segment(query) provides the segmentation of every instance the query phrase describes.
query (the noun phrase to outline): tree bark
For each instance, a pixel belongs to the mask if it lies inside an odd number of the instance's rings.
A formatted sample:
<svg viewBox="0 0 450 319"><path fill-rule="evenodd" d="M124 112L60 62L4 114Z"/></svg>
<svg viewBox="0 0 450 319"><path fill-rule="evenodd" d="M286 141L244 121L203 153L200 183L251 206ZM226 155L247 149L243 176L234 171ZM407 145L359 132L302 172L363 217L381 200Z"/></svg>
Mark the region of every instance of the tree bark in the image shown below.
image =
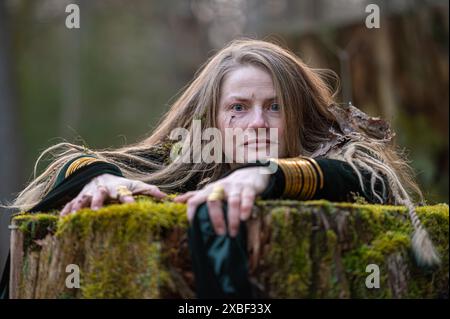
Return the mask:
<svg viewBox="0 0 450 319"><path fill-rule="evenodd" d="M420 207L418 213L442 257L442 265L438 269L424 270L417 267L410 253L411 226L404 207L346 204L335 204L324 201L310 202L284 201L259 201L255 208L253 216L247 223L248 233L249 277L261 297L276 298L448 298L448 251L449 211L447 205ZM13 219L16 229L12 231L11 298L195 298L195 290L186 235L187 224L184 205L167 202L156 203L144 198L134 204L108 206L96 212L86 209L62 219L53 214L22 214ZM67 278L66 266L75 263L80 269L80 289L65 286ZM369 274L365 268L372 263L379 267L379 288L367 288L366 283Z"/></svg>

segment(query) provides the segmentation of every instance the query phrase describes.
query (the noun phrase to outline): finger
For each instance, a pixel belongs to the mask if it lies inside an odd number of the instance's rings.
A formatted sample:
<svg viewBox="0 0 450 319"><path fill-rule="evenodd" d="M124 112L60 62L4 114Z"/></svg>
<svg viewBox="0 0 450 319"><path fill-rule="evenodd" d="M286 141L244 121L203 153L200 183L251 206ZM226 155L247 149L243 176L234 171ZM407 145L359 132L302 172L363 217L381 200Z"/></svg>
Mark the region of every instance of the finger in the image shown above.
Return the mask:
<svg viewBox="0 0 450 319"><path fill-rule="evenodd" d="M86 207L89 205L92 198L92 196L87 194L82 194L84 195L79 195L75 200L75 202L72 207L70 213L72 213L79 210L84 207Z"/></svg>
<svg viewBox="0 0 450 319"><path fill-rule="evenodd" d="M122 203L130 203L135 202L135 200L132 195L121 195L123 196L119 196L119 201Z"/></svg>
<svg viewBox="0 0 450 319"><path fill-rule="evenodd" d="M207 204L209 216L213 226L215 233L219 235L225 235L226 233L226 227L224 218L223 214L222 201L218 200L213 200L215 201L207 201Z"/></svg>
<svg viewBox="0 0 450 319"><path fill-rule="evenodd" d="M143 182L136 182L131 189L133 190L133 194L141 194L150 195L160 199L165 197L168 195L167 194L161 191L158 187L154 185L150 185Z"/></svg>
<svg viewBox="0 0 450 319"><path fill-rule="evenodd" d="M173 200L176 202L185 202L199 192L197 191L189 191L189 192L176 196Z"/></svg>
<svg viewBox="0 0 450 319"><path fill-rule="evenodd" d="M232 193L231 191L229 196L228 194L228 230L231 237L235 237L237 235L240 222L240 208L241 196L240 191L234 190Z"/></svg>
<svg viewBox="0 0 450 319"><path fill-rule="evenodd" d="M109 194L107 188L104 186L99 186L94 194L93 193L91 204L91 209L93 210L97 210L101 207L103 206L104 202L108 196Z"/></svg>
<svg viewBox="0 0 450 319"><path fill-rule="evenodd" d="M240 218L243 221L247 220L250 217L255 199L256 195L255 191L251 188L247 187L242 191L241 201Z"/></svg>
<svg viewBox="0 0 450 319"><path fill-rule="evenodd" d="M135 194L141 194L150 195L156 198L160 199L164 198L168 195L157 188L151 188L149 189L140 191L136 193L132 192Z"/></svg>
<svg viewBox="0 0 450 319"><path fill-rule="evenodd" d="M187 214L189 222L192 222L192 220L199 205L206 201L206 197L203 193L199 192L194 196L190 198L187 202L188 207L187 208Z"/></svg>
<svg viewBox="0 0 450 319"><path fill-rule="evenodd" d="M60 213L60 216L64 216L68 215L71 211L73 203L73 201L68 202L66 205L65 205L63 209Z"/></svg>
<svg viewBox="0 0 450 319"><path fill-rule="evenodd" d="M118 190L118 187L116 188L109 189L109 193L110 197L116 199L121 203L130 203L135 202L132 193L128 188L132 184L128 184L127 187L127 194L120 194Z"/></svg>

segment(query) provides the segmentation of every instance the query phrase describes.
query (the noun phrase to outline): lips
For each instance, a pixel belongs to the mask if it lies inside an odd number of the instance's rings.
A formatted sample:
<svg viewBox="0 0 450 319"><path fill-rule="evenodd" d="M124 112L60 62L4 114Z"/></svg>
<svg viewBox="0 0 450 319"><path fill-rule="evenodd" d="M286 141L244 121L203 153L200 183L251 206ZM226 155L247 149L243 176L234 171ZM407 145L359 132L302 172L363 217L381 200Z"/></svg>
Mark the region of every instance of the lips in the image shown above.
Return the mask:
<svg viewBox="0 0 450 319"><path fill-rule="evenodd" d="M251 140L244 143L244 146L246 146L250 144L257 144L255 145L262 144L269 144L272 142L268 139L264 139L266 140Z"/></svg>

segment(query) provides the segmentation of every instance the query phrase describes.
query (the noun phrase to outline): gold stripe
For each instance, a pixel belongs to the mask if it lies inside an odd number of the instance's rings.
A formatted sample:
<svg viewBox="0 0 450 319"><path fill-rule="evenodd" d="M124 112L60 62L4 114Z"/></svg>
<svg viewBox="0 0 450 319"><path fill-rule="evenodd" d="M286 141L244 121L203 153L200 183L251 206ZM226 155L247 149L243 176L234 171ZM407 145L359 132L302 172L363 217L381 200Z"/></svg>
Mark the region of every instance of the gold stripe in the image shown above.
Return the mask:
<svg viewBox="0 0 450 319"><path fill-rule="evenodd" d="M295 160L291 160L291 164L293 168L294 171L293 174L294 183L296 187L294 193L291 195L295 198L296 197L298 197L298 195L301 191L304 185L303 184L303 178L301 174L301 170L296 161Z"/></svg>
<svg viewBox="0 0 450 319"><path fill-rule="evenodd" d="M316 190L316 181L317 179L315 175L314 169L312 166L312 164L305 160L305 166L308 171L309 171L310 177L310 191L307 195L306 199L308 199L312 198Z"/></svg>
<svg viewBox="0 0 450 319"><path fill-rule="evenodd" d="M85 158L81 158L76 160L69 166L69 167L67 171L67 174L70 175L75 171L77 170L79 165L81 165L79 164L87 159Z"/></svg>
<svg viewBox="0 0 450 319"><path fill-rule="evenodd" d="M320 166L314 158L307 158L314 166L316 169L319 175L320 187L321 190L323 188L324 180L323 173Z"/></svg>
<svg viewBox="0 0 450 319"><path fill-rule="evenodd" d="M307 177L304 173L302 169L301 164L297 161L299 160L293 160L293 164L296 168L296 174L295 176L298 182L300 183L301 187L300 186L296 194L293 195L295 199L296 198L301 198L305 190L307 185L305 184L306 178Z"/></svg>
<svg viewBox="0 0 450 319"><path fill-rule="evenodd" d="M91 164L95 162L97 162L100 160L93 158L87 158L82 161L80 161L76 169L76 170L80 169L80 168Z"/></svg>
<svg viewBox="0 0 450 319"><path fill-rule="evenodd" d="M300 181L295 180L296 171L295 167L293 165L294 163L289 159L274 159L274 160L281 169L283 171L285 178L285 184L283 192L283 196L286 197L292 197L295 192L296 188L300 187L295 185Z"/></svg>
<svg viewBox="0 0 450 319"><path fill-rule="evenodd" d="M316 192L318 187L323 188L324 179L323 178L323 173L320 167L314 159L305 157L295 157L297 158L281 159L272 159L283 171L285 178L285 184L283 192L284 197L301 199L302 200L306 200L312 198Z"/></svg>
<svg viewBox="0 0 450 319"><path fill-rule="evenodd" d="M290 163L289 160L283 160L281 163L281 168L282 166L284 173L285 171L286 182L285 193L284 195L288 197L292 196L292 195L295 191L295 174L294 169Z"/></svg>
<svg viewBox="0 0 450 319"><path fill-rule="evenodd" d="M92 164L94 162L98 162L99 160L95 158L89 157L84 157L76 160L72 163L70 165L66 171L65 175L65 179L66 178L72 174L77 170L82 167Z"/></svg>
<svg viewBox="0 0 450 319"><path fill-rule="evenodd" d="M307 166L307 164L304 159L300 159L299 162L299 164L305 177L304 184L305 188L300 197L302 199L308 199L309 193L310 195L312 185L311 184L311 173Z"/></svg>
<svg viewBox="0 0 450 319"><path fill-rule="evenodd" d="M292 170L293 189L292 193L290 195L295 198L296 197L297 197L301 190L303 186L301 174L301 172L299 168L296 164L296 162L291 160L290 163Z"/></svg>

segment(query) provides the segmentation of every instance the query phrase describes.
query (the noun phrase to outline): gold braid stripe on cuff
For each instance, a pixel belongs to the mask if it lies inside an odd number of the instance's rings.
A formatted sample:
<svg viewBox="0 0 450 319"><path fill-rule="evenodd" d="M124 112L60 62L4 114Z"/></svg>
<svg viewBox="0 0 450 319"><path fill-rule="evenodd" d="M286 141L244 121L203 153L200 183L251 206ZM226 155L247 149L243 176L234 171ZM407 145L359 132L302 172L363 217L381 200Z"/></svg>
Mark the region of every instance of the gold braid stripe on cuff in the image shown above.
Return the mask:
<svg viewBox="0 0 450 319"><path fill-rule="evenodd" d="M100 160L95 158L89 157L84 157L76 160L72 163L70 165L67 169L65 174L65 178L66 178L82 167L92 164L92 163L100 161Z"/></svg>
<svg viewBox="0 0 450 319"><path fill-rule="evenodd" d="M282 159L271 159L274 161L281 167L285 177L285 188L283 193L283 197L299 199L305 200L310 199L314 196L317 190L323 188L323 174L321 168L314 159L303 157L296 157L298 158Z"/></svg>
<svg viewBox="0 0 450 319"><path fill-rule="evenodd" d="M323 173L320 167L316 161L315 159L311 158L304 157L304 159L308 160L313 166L316 171L317 174L318 172L319 178L319 189L322 189L324 184L324 180Z"/></svg>

